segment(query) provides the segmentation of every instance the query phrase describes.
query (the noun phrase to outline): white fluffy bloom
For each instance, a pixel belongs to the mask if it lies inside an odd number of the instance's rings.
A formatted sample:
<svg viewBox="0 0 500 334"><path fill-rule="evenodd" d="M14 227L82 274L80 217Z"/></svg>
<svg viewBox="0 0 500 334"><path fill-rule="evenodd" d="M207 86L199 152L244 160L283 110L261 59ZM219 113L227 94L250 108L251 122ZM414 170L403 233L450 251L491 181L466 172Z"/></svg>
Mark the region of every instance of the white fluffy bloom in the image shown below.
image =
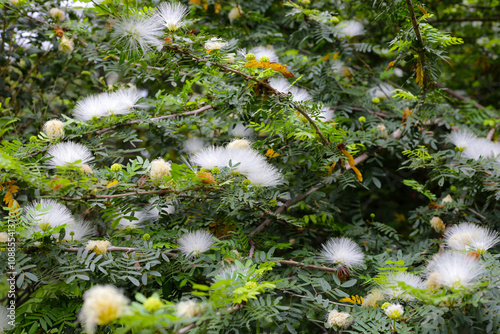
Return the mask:
<svg viewBox="0 0 500 334"><path fill-rule="evenodd" d="M7 243L9 239L9 236L7 232L0 232L0 243Z"/></svg>
<svg viewBox="0 0 500 334"><path fill-rule="evenodd" d="M150 18L128 17L122 19L115 24L112 36L116 38L119 41L125 41L127 49L136 49L141 48L143 52L147 52L153 47L157 47L162 45L161 37L163 33L161 24L160 26L157 21Z"/></svg>
<svg viewBox="0 0 500 334"><path fill-rule="evenodd" d="M447 139L456 146L465 158L477 160L481 158L487 158L494 157L500 154L500 144L491 141L485 138L479 138L475 135L467 130L459 130L455 131L448 135Z"/></svg>
<svg viewBox="0 0 500 334"><path fill-rule="evenodd" d="M111 115L124 115L133 112L135 108L143 108L146 106L138 103L138 101L144 96L144 92L135 88L123 88L115 92L103 93L95 95L91 95L78 102L78 103L73 112L75 118L84 121L92 120L94 117L99 118Z"/></svg>
<svg viewBox="0 0 500 334"><path fill-rule="evenodd" d="M52 228L66 224L73 224L74 220L70 210L65 206L51 199L40 199L27 204L23 211L24 217L31 223L38 224L25 232L27 236L31 236L34 233L39 231L46 230L50 227ZM36 206L41 206L39 211ZM50 205L51 209L47 209Z"/></svg>
<svg viewBox="0 0 500 334"><path fill-rule="evenodd" d="M334 111L330 108L323 106L322 106L319 113L319 117L323 119L321 120L324 122L333 119L334 113Z"/></svg>
<svg viewBox="0 0 500 334"><path fill-rule="evenodd" d="M78 219L69 225L65 229L65 239L69 241L85 241L89 238L96 234L93 225L89 222L88 222L83 219ZM73 233L73 235L70 234Z"/></svg>
<svg viewBox="0 0 500 334"><path fill-rule="evenodd" d="M348 313L346 312L338 312L337 310L333 310L328 313L327 318L327 322L330 327L334 326L338 329L345 329L349 327L352 323L354 320L352 316Z"/></svg>
<svg viewBox="0 0 500 334"><path fill-rule="evenodd" d="M94 160L94 158L92 154L88 148L81 144L72 142L66 142L62 143L59 143L53 146L48 150L47 155L50 159L46 162L50 168L54 168L66 166L73 164L78 161L80 161L74 165L80 167L88 167L88 164Z"/></svg>
<svg viewBox="0 0 500 334"><path fill-rule="evenodd" d="M105 254L107 252L108 248L112 246L112 244L107 240L89 240L86 245L86 249L95 253L99 255Z"/></svg>
<svg viewBox="0 0 500 334"><path fill-rule="evenodd" d="M43 130L44 132L51 141L63 138L65 134L64 127L64 123L59 120L55 119L48 121L43 125Z"/></svg>
<svg viewBox="0 0 500 334"><path fill-rule="evenodd" d="M190 138L185 141L183 147L184 151L185 151L191 154L200 151L205 145L205 144L203 140L196 137L192 138Z"/></svg>
<svg viewBox="0 0 500 334"><path fill-rule="evenodd" d="M74 49L74 43L73 39L69 39L65 36L63 35L59 41L59 45L58 50L61 52L68 54L72 53Z"/></svg>
<svg viewBox="0 0 500 334"><path fill-rule="evenodd" d="M253 134L253 130L251 128L247 128L247 127L240 123L241 124L237 124L231 131L231 135L235 137L249 137Z"/></svg>
<svg viewBox="0 0 500 334"><path fill-rule="evenodd" d="M213 244L214 242L212 234L203 230L199 230L194 232L189 232L182 235L178 240L179 247L182 253L187 256L197 256L209 250L209 249Z"/></svg>
<svg viewBox="0 0 500 334"><path fill-rule="evenodd" d="M218 50L223 48L229 44L224 40L220 38L214 37L205 42L204 47L207 50Z"/></svg>
<svg viewBox="0 0 500 334"><path fill-rule="evenodd" d="M266 47L260 46L251 49L248 53L251 53L255 55L257 61L258 59L258 61L263 57L268 57L270 62L277 62L280 60L279 59L275 52L271 49Z"/></svg>
<svg viewBox="0 0 500 334"><path fill-rule="evenodd" d="M461 223L461 224L453 226L447 230L444 236L447 246L458 251L476 251L480 254L484 253L489 249L495 246L500 241L498 232L470 223Z"/></svg>
<svg viewBox="0 0 500 334"><path fill-rule="evenodd" d="M329 239L326 243L322 245L321 257L325 262L333 264L336 266L337 270L345 268L350 269L360 266L364 263L364 255L361 249L355 242L348 238L343 237L341 238L333 238Z"/></svg>
<svg viewBox="0 0 500 334"><path fill-rule="evenodd" d="M414 288L421 289L425 289L425 284L423 280L418 276L410 273L404 272L399 272L395 274L389 275L385 283L386 288L383 290L384 294L390 297L390 299L399 299L405 301L412 301L416 299L405 291L404 288L398 285L399 282L403 282L405 284Z"/></svg>
<svg viewBox="0 0 500 334"><path fill-rule="evenodd" d="M473 144L477 138L477 136L467 130L456 130L458 131L454 131L448 135L447 139L453 144L461 151L463 151L468 147Z"/></svg>
<svg viewBox="0 0 500 334"><path fill-rule="evenodd" d="M385 313L389 318L393 319L397 319L403 315L404 313L404 309L402 305L398 304L391 304L385 309Z"/></svg>
<svg viewBox="0 0 500 334"><path fill-rule="evenodd" d="M246 279L248 275L248 268L241 268L234 264L230 266L216 271L213 277L213 281L215 282L221 280L234 280L238 278Z"/></svg>
<svg viewBox="0 0 500 334"><path fill-rule="evenodd" d="M149 204L142 209L137 211L126 214L127 217L134 216L137 220L130 219L124 217L119 220L118 227L123 228L129 227L134 228L146 222L155 221L159 219L160 212L154 205L158 200L159 202L159 197L154 197L149 200Z"/></svg>
<svg viewBox="0 0 500 334"><path fill-rule="evenodd" d="M301 102L308 101L312 99L311 95L304 89L296 87L291 87L289 91L292 95L292 100L295 102Z"/></svg>
<svg viewBox="0 0 500 334"><path fill-rule="evenodd" d="M175 31L183 27L187 24L184 20L185 16L189 13L189 8L181 3L177 3L163 2L157 9L153 17L157 22L165 27L170 31Z"/></svg>
<svg viewBox="0 0 500 334"><path fill-rule="evenodd" d="M235 139L228 143L226 147L231 150L231 149L244 148L250 148L251 146L251 142L245 139Z"/></svg>
<svg viewBox="0 0 500 334"><path fill-rule="evenodd" d="M394 71L394 74L398 77L402 77L404 74L403 70L399 68L394 68L393 73Z"/></svg>
<svg viewBox="0 0 500 334"><path fill-rule="evenodd" d="M380 99L391 98L393 94L394 88L393 86L389 84L382 83L368 90L368 93L371 98L378 98Z"/></svg>
<svg viewBox="0 0 500 334"><path fill-rule="evenodd" d="M65 18L65 12L58 8L51 8L49 11L49 16L53 18L57 21L63 21Z"/></svg>
<svg viewBox="0 0 500 334"><path fill-rule="evenodd" d="M13 328L12 327L9 323L10 319L8 317L10 312L5 306L1 305L0 306L0 333L4 333L9 330Z"/></svg>
<svg viewBox="0 0 500 334"><path fill-rule="evenodd" d="M295 102L301 102L311 100L311 96L306 90L299 88L291 86L287 79L280 78L270 78L269 83L273 88L282 93L287 94L289 93L292 94L292 100Z"/></svg>
<svg viewBox="0 0 500 334"><path fill-rule="evenodd" d="M242 15L242 11L240 6L236 6L232 8L228 14L228 17L231 23L236 19L240 18Z"/></svg>
<svg viewBox="0 0 500 334"><path fill-rule="evenodd" d="M155 181L159 181L166 177L166 176L170 176L170 172L172 168L170 163L161 158L159 158L152 161L149 167L149 170L150 178Z"/></svg>
<svg viewBox="0 0 500 334"><path fill-rule="evenodd" d="M352 37L364 34L364 28L362 24L360 22L350 20L352 21L343 21L336 25L336 30L337 34L341 37Z"/></svg>
<svg viewBox="0 0 500 334"><path fill-rule="evenodd" d="M183 301L178 303L176 306L176 313L177 317L182 318L191 318L196 316L201 312L201 308L199 304L196 301L192 300L186 300L188 301Z"/></svg>
<svg viewBox="0 0 500 334"><path fill-rule="evenodd" d="M80 312L79 319L87 332L94 333L96 325L106 325L117 319L122 315L126 313L128 308L128 299L124 296L122 292L112 285L97 285L85 292L83 296L84 301L83 306Z"/></svg>
<svg viewBox="0 0 500 334"><path fill-rule="evenodd" d="M233 166L238 165L234 167L235 171L247 177L254 185L266 187L271 186L276 186L282 183L282 176L276 168L268 163L264 157L256 151L250 148L240 147L225 148L219 147L208 147L197 153L191 159L192 164L202 168L211 169L215 167L223 168L229 166L229 160Z"/></svg>
<svg viewBox="0 0 500 334"><path fill-rule="evenodd" d="M446 286L445 287L458 289L464 287L466 288L474 284L479 276L484 272L483 266L473 257L467 255L467 254L451 251L447 251L439 255L436 255L428 265L428 280L427 284L436 287ZM428 283L431 278L432 284Z"/></svg>

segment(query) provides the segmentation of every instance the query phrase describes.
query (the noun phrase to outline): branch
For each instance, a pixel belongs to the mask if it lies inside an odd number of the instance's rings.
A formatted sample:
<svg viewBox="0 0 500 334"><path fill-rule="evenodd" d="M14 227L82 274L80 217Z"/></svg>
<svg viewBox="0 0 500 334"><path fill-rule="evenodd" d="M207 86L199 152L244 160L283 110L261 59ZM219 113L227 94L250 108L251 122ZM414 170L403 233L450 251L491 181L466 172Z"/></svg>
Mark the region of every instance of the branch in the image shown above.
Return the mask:
<svg viewBox="0 0 500 334"><path fill-rule="evenodd" d="M436 87L442 88L444 92L450 95L459 100L464 101L473 101L474 103L474 107L483 110L486 108L472 99L463 96L451 89L447 88L440 84L435 84L438 86Z"/></svg>
<svg viewBox="0 0 500 334"><path fill-rule="evenodd" d="M305 298L306 299L314 300L314 298L311 298L307 296L295 294L295 293L288 291L282 291L285 293L289 294L293 297ZM355 305L345 304L331 301L327 301L331 304L333 304L341 306L353 308L354 306Z"/></svg>
<svg viewBox="0 0 500 334"><path fill-rule="evenodd" d="M446 18L433 20L429 20L426 22L430 23L434 23L451 22L467 22L482 21L480 22L489 21L500 21L500 17L489 17L475 18L469 17L471 18Z"/></svg>
<svg viewBox="0 0 500 334"><path fill-rule="evenodd" d="M107 199L124 197L131 196L142 195L155 194L162 195L167 193L168 192L176 192L175 190L169 189L164 189L160 190L156 190L140 192L138 191L120 194L104 195L91 195L78 197L74 198L66 197L61 197L60 200L67 201L78 201L92 199Z"/></svg>
<svg viewBox="0 0 500 334"><path fill-rule="evenodd" d="M258 79L252 76L242 72L215 62L210 61L206 59L200 57L186 50L180 49L179 47L170 45L165 45L164 47L174 52L185 55L200 62L206 63L208 65L214 66L226 72L230 72L238 75L242 77L248 81L253 81L265 87L275 95L280 96L286 96L282 93L273 88L270 84L264 81ZM304 116L315 130L321 139L324 145L330 144L317 125L306 111L295 103L291 103L291 106Z"/></svg>
<svg viewBox="0 0 500 334"><path fill-rule="evenodd" d="M161 120L168 119L176 117L185 116L197 115L197 114L210 109L214 107L210 105L199 108L199 109L195 110L186 112L178 114L174 114L163 116L156 117L143 120L134 120L124 123L117 124L113 126L96 131L95 133L99 135L108 131L116 128L120 126L127 125L138 124L144 122L156 122Z"/></svg>

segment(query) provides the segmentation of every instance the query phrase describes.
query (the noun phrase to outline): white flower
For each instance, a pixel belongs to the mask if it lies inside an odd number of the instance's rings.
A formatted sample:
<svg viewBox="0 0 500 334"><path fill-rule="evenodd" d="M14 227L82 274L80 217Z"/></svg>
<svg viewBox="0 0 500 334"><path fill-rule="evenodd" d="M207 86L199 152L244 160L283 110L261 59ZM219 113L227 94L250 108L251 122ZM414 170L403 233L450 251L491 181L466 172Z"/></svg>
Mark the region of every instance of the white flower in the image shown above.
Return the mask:
<svg viewBox="0 0 500 334"><path fill-rule="evenodd" d="M53 141L54 140L61 139L63 138L65 134L64 127L64 123L56 119L52 119L54 120L47 121L43 126L43 130L49 139Z"/></svg>
<svg viewBox="0 0 500 334"><path fill-rule="evenodd" d="M63 35L60 40L59 43L60 43L58 49L61 52L68 54L72 53L74 49L74 43L73 39L69 39Z"/></svg>
<svg viewBox="0 0 500 334"><path fill-rule="evenodd" d="M383 291L385 295L389 296L391 300L392 299L400 299L404 301L412 301L416 299L406 292L404 288L398 285L399 282L402 282L407 285L417 289L425 289L425 284L421 278L416 275L410 273L404 272L400 272L388 276L386 282L383 283L386 287Z"/></svg>
<svg viewBox="0 0 500 334"><path fill-rule="evenodd" d="M303 89L296 87L291 87L289 91L292 95L292 100L295 102L301 102L308 101L312 99L311 95L304 89Z"/></svg>
<svg viewBox="0 0 500 334"><path fill-rule="evenodd" d="M279 59L275 52L271 49L266 47L260 46L251 49L248 53L251 53L255 55L257 61L258 61L263 57L268 57L270 62L277 62L280 60Z"/></svg>
<svg viewBox="0 0 500 334"><path fill-rule="evenodd" d="M96 234L95 233L93 225L89 222L82 219L78 219L65 228L65 239L69 241L86 241L90 237ZM73 233L73 235L70 234Z"/></svg>
<svg viewBox="0 0 500 334"><path fill-rule="evenodd" d="M376 306L378 301L382 300L384 297L383 293L381 290L377 289L373 290L363 299L362 307L374 307Z"/></svg>
<svg viewBox="0 0 500 334"><path fill-rule="evenodd" d="M251 148L251 142L245 139L235 139L226 145L227 149L244 148Z"/></svg>
<svg viewBox="0 0 500 334"><path fill-rule="evenodd" d="M478 260L466 254L452 251L447 251L439 255L436 255L428 265L428 275L429 279L432 278L433 286L438 287L443 286L457 289L465 287L466 288L474 284L478 278L484 271L483 266L476 261ZM430 285L428 281L427 285Z"/></svg>
<svg viewBox="0 0 500 334"><path fill-rule="evenodd" d="M87 250L92 251L98 255L102 255L106 253L109 247L113 246L112 245L108 240L92 240L87 242L86 247Z"/></svg>
<svg viewBox="0 0 500 334"><path fill-rule="evenodd" d="M150 163L149 170L150 178L155 181L159 181L166 177L166 176L170 176L170 172L172 168L170 163L161 158L157 158Z"/></svg>
<svg viewBox="0 0 500 334"><path fill-rule="evenodd" d="M352 323L354 320L352 316L349 313L345 312L338 312L337 310L333 310L328 313L327 320L327 322L330 327L336 326L339 329L345 329L349 327Z"/></svg>
<svg viewBox="0 0 500 334"><path fill-rule="evenodd" d="M281 78L271 78L270 80L269 78L269 83L271 86L273 88L281 93L288 94L289 90L291 86L287 79Z"/></svg>
<svg viewBox="0 0 500 334"><path fill-rule="evenodd" d="M388 98L389 99L391 98L393 94L394 88L393 86L389 84L382 83L368 90L368 93L371 98L375 98L384 99Z"/></svg>
<svg viewBox="0 0 500 334"><path fill-rule="evenodd" d="M256 151L250 148L240 147L225 148L219 147L208 147L196 153L191 159L192 164L202 168L211 169L215 167L223 168L229 166L229 161L231 161L232 165L236 172L246 176L254 185L265 187L276 186L282 183L282 176L276 168L268 163L264 157Z"/></svg>
<svg viewBox="0 0 500 334"><path fill-rule="evenodd" d="M184 151L185 151L191 154L200 151L205 145L205 144L203 140L196 137L192 138L190 138L185 141L183 146Z"/></svg>
<svg viewBox="0 0 500 334"><path fill-rule="evenodd" d="M242 11L240 6L236 6L232 8L228 14L228 17L231 23L236 19L240 18L242 15Z"/></svg>
<svg viewBox="0 0 500 334"><path fill-rule="evenodd" d="M214 50L218 50L223 48L229 44L221 38L214 37L205 42L204 47L205 49L209 51Z"/></svg>
<svg viewBox="0 0 500 334"><path fill-rule="evenodd" d="M0 232L0 243L7 243L9 239L9 236L7 232Z"/></svg>
<svg viewBox="0 0 500 334"><path fill-rule="evenodd" d="M59 143L53 146L48 150L47 155L50 159L46 162L49 167L54 169L58 167L62 167L67 166L70 164L74 164L76 166L85 168L90 166L88 164L94 160L94 158L92 154L88 148L81 144L72 142L66 142L62 143Z"/></svg>
<svg viewBox="0 0 500 334"><path fill-rule="evenodd" d="M447 246L458 251L476 251L480 254L484 253L489 249L495 246L500 241L498 232L470 223L461 223L461 224L453 226L447 230L444 236Z"/></svg>
<svg viewBox="0 0 500 334"><path fill-rule="evenodd" d="M394 74L398 77L402 77L404 74L403 70L402 70L399 68L394 68L394 71L393 69Z"/></svg>
<svg viewBox="0 0 500 334"><path fill-rule="evenodd" d="M124 296L122 292L112 285L97 285L85 292L83 296L84 301L83 306L80 312L79 319L87 332L94 333L96 325L106 325L117 319L122 315L126 313L128 308L128 299Z"/></svg>
<svg viewBox="0 0 500 334"><path fill-rule="evenodd" d="M49 11L49 16L53 18L57 21L63 21L65 18L65 12L60 9L56 8L51 8Z"/></svg>
<svg viewBox="0 0 500 334"><path fill-rule="evenodd" d="M184 5L179 3L162 2L157 9L153 18L155 20L160 24L167 28L170 31L175 31L183 27L187 24L184 20L185 16L189 13L189 8Z"/></svg>
<svg viewBox="0 0 500 334"><path fill-rule="evenodd" d="M347 268L349 270L362 265L364 262L364 255L361 249L355 242L348 238L343 237L341 238L333 238L329 239L326 243L322 245L321 257L325 262L330 263L335 265L337 270Z"/></svg>
<svg viewBox="0 0 500 334"><path fill-rule="evenodd" d="M201 308L199 304L196 301L192 300L186 300L188 301L183 301L178 303L176 306L176 313L177 317L182 318L191 318L196 316L201 312Z"/></svg>
<svg viewBox="0 0 500 334"><path fill-rule="evenodd" d="M461 151L463 151L473 143L477 140L477 136L467 130L456 130L458 131L454 131L447 136L448 141L449 141L457 147Z"/></svg>
<svg viewBox="0 0 500 334"><path fill-rule="evenodd" d="M144 92L135 88L123 88L115 92L96 94L98 95L91 95L78 102L78 103L73 112L75 118L84 121L92 120L94 117L99 118L111 115L124 115L133 112L135 108L143 108L146 106L138 103L138 100L144 97Z"/></svg>
<svg viewBox="0 0 500 334"><path fill-rule="evenodd" d="M239 122L231 131L231 135L235 137L249 137L253 134L253 130L251 128L247 128L247 127L240 123Z"/></svg>
<svg viewBox="0 0 500 334"><path fill-rule="evenodd" d="M125 41L127 49L136 49L141 48L143 52L147 52L153 47L157 47L162 45L161 37L163 33L162 26L158 24L158 22L150 18L126 17L117 22L114 27L113 37L117 38L118 41Z"/></svg>
<svg viewBox="0 0 500 334"><path fill-rule="evenodd" d="M221 280L235 280L239 278L241 279L245 279L246 281L248 274L248 268L241 268L234 264L230 266L216 271L213 275L213 281L215 282Z"/></svg>
<svg viewBox="0 0 500 334"><path fill-rule="evenodd" d="M213 244L214 242L212 234L203 230L199 230L194 232L189 232L182 235L178 240L179 247L182 253L187 256L197 256L209 250L209 249Z"/></svg>
<svg viewBox="0 0 500 334"><path fill-rule="evenodd" d="M30 223L34 223L37 225L25 231L26 236L30 237L34 233L40 231L44 231L51 227L52 228L66 224L70 224L74 223L74 219L69 209L65 206L51 199L40 199L42 200L37 200L30 203L23 209L23 215ZM39 206L39 211L36 207Z"/></svg>
<svg viewBox="0 0 500 334"><path fill-rule="evenodd" d="M352 37L364 34L364 28L362 24L360 22L356 21L344 21L336 25L336 30L337 34L341 37Z"/></svg>
<svg viewBox="0 0 500 334"><path fill-rule="evenodd" d="M1 305L0 306L0 333L5 333L12 328L11 324L8 323L11 321L10 318L8 318L10 312L5 306Z"/></svg>
<svg viewBox="0 0 500 334"><path fill-rule="evenodd" d="M390 304L385 310L385 314L391 319L397 319L403 315L404 313L404 309L402 305L398 304Z"/></svg>
<svg viewBox="0 0 500 334"><path fill-rule="evenodd" d="M121 218L118 224L118 228L127 228L125 227L135 228L147 221L157 220L159 217L159 210L149 205L142 210L140 210L126 214L127 217L132 217L132 216L136 218L136 220L130 219L125 217Z"/></svg>

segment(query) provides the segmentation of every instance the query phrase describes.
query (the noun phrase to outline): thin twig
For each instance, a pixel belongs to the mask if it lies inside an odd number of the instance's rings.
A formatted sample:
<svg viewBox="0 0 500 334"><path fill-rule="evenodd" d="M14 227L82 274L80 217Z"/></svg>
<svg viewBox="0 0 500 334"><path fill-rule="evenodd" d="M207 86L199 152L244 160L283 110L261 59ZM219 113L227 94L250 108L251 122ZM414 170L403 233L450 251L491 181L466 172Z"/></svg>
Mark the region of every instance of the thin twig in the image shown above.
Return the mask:
<svg viewBox="0 0 500 334"><path fill-rule="evenodd" d="M314 298L311 298L307 296L301 295L299 295L295 293L288 291L282 291L285 293L289 294L293 297L305 298L306 299L314 300ZM353 305L345 304L331 301L327 301L331 304L339 305L340 306L353 308L355 306Z"/></svg>

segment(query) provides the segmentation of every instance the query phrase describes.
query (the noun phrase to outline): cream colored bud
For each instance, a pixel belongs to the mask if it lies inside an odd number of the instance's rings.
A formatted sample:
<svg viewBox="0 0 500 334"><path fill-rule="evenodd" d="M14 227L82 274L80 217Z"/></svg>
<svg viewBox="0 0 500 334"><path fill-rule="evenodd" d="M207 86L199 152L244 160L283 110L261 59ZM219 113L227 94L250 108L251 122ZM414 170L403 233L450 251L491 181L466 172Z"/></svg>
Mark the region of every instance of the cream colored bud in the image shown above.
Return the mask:
<svg viewBox="0 0 500 334"><path fill-rule="evenodd" d="M48 121L44 124L43 129L43 131L51 141L52 141L63 138L65 134L64 129L64 123L56 119L55 119Z"/></svg>
<svg viewBox="0 0 500 334"><path fill-rule="evenodd" d="M57 21L60 22L64 20L65 18L65 12L60 9L56 8L51 8L49 12L49 16L53 18Z"/></svg>
<svg viewBox="0 0 500 334"><path fill-rule="evenodd" d="M167 176L170 176L170 172L172 168L170 163L161 158L160 158L153 160L150 165L150 178L154 181L158 181L162 179Z"/></svg>
<svg viewBox="0 0 500 334"><path fill-rule="evenodd" d="M227 144L227 148L231 150L233 149L242 148L250 148L251 142L247 140L243 139L236 139Z"/></svg>
<svg viewBox="0 0 500 334"><path fill-rule="evenodd" d="M436 216L431 219L430 223L433 229L437 232L441 234L442 234L445 232L446 226L442 220L438 217Z"/></svg>
<svg viewBox="0 0 500 334"><path fill-rule="evenodd" d="M73 39L69 39L67 38L63 35L60 40L60 42L58 50L61 52L68 54L72 53L74 49L74 43Z"/></svg>

